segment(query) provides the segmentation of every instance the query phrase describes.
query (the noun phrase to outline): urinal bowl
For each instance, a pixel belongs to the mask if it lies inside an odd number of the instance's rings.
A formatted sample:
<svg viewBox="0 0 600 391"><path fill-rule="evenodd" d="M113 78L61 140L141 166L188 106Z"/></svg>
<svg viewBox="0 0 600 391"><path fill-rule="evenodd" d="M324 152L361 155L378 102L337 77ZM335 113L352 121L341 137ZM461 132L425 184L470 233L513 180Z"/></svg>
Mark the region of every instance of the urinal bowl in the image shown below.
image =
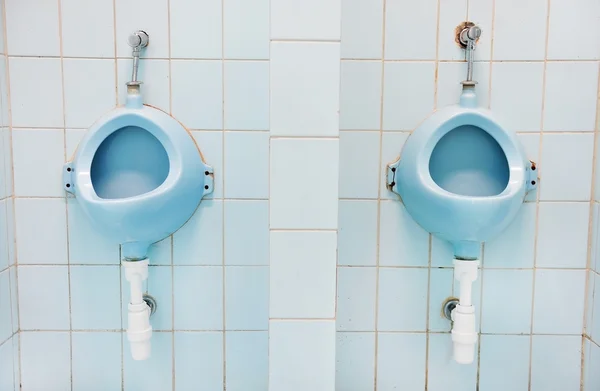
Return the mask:
<svg viewBox="0 0 600 391"><path fill-rule="evenodd" d="M124 107L113 110L94 124L80 143L73 161L65 166L65 184L67 191L74 193L82 209L99 232L122 245L122 256L126 259L145 259L149 245L168 236L177 230L192 216L203 196L211 192L213 188L212 175L213 170L203 162L201 155L192 137L182 125L164 112L148 106L133 109Z"/></svg>

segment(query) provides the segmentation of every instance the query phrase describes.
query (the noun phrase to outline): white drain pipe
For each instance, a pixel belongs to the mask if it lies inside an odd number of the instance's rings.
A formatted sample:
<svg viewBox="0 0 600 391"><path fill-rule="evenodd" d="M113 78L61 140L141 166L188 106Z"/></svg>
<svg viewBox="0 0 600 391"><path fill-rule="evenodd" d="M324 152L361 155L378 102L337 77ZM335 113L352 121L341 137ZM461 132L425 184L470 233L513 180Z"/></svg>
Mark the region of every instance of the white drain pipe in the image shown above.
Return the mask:
<svg viewBox="0 0 600 391"><path fill-rule="evenodd" d="M147 258L139 261L122 261L126 279L130 284L130 300L128 306L128 323L127 336L130 343L131 353L134 360L145 360L150 357L152 328L149 321L151 310L143 299L143 283L148 277L148 268L149 262Z"/></svg>
<svg viewBox="0 0 600 391"><path fill-rule="evenodd" d="M471 364L474 360L475 345L478 338L478 334L476 330L475 311L472 301L472 284L477 278L479 261L475 260L464 260L454 259L454 278L460 283L460 291L459 302L452 312L453 327L452 330L452 339L454 347L454 358L457 363L462 364Z"/></svg>

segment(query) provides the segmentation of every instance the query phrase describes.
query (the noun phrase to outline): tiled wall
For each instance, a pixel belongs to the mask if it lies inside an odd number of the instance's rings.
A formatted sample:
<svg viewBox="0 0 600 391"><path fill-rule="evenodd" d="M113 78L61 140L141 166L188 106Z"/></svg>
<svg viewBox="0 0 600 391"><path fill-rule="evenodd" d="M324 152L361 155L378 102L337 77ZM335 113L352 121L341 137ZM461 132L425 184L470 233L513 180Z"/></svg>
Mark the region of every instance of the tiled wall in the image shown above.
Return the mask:
<svg viewBox="0 0 600 391"><path fill-rule="evenodd" d="M9 107L7 88L4 28L0 24L0 390L12 391L19 382L18 337L17 268L15 263L14 242L13 191L13 184L11 150L11 137L8 119ZM0 20L3 20L2 13L2 6L4 2L0 0Z"/></svg>
<svg viewBox="0 0 600 391"><path fill-rule="evenodd" d="M20 313L20 355L23 391L102 390L191 390L266 390L268 382L269 272L269 1L173 0L5 0L8 64L12 110L14 166L14 208L16 219ZM127 288L120 270L119 246L96 234L83 215L75 198L65 198L61 182L62 165L72 156L86 128L107 111L124 102L125 84L131 73L131 50L126 44L129 33L141 28L150 35L150 45L143 53L139 73L146 102L172 114L190 129L208 164L215 168L215 189L184 228L152 248L148 291L158 299L158 311L153 317L152 359L134 363L121 331L126 325Z"/></svg>
<svg viewBox="0 0 600 391"><path fill-rule="evenodd" d="M589 224L598 94L600 47L600 2L593 0L385 0L344 0L342 4L339 232L336 389L342 391L395 390L463 391L580 390ZM453 280L451 247L422 230L408 215L398 197L385 188L383 168L399 155L409 132L434 110L458 102L460 83L466 76L464 53L454 42L454 28L465 19L478 23L484 31L477 48L474 74L480 106L491 108L509 129L516 131L530 159L539 163L541 179L538 191L530 194L513 224L502 235L482 248L482 269L474 290L480 336L475 363L461 366L453 362L449 322L440 315L443 301L457 291ZM599 390L598 370L600 363L599 335L588 332L596 343L588 343L584 357L590 376L584 390ZM569 31L575 25L587 27L580 39L571 41ZM587 313L600 306L587 302Z"/></svg>

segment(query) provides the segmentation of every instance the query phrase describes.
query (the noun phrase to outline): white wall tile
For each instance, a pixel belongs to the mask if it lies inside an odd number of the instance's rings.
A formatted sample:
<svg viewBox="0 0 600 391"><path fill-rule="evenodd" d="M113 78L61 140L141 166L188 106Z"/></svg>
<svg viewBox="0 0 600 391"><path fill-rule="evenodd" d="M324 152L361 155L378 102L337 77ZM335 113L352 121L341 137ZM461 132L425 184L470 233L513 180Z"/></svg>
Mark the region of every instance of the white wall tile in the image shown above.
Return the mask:
<svg viewBox="0 0 600 391"><path fill-rule="evenodd" d="M172 115L190 129L222 129L223 112L222 63L215 61L194 61L179 60L171 62L171 93Z"/></svg>
<svg viewBox="0 0 600 391"><path fill-rule="evenodd" d="M533 0L525 2L518 0L505 0L495 2L495 14L493 60L543 60L545 56L546 27L548 4L548 0Z"/></svg>
<svg viewBox="0 0 600 391"><path fill-rule="evenodd" d="M6 20L7 48L9 55L50 56L60 56L59 15L58 2L45 0L5 0Z"/></svg>
<svg viewBox="0 0 600 391"><path fill-rule="evenodd" d="M422 0L417 2L410 0L388 0L386 4L385 43L385 59L392 60L434 60L436 56L437 19L438 1L434 0ZM418 39L408 38L413 37L418 31Z"/></svg>
<svg viewBox="0 0 600 391"><path fill-rule="evenodd" d="M62 39L63 51L63 56L80 57L115 57L114 17L113 2L106 0L61 0ZM117 37L117 39L126 39L126 37Z"/></svg>
<svg viewBox="0 0 600 391"><path fill-rule="evenodd" d="M384 14L383 16L384 0L343 0L341 10L341 58L382 59L383 24Z"/></svg>
<svg viewBox="0 0 600 391"><path fill-rule="evenodd" d="M269 390L304 391L308 390L317 391L332 391L335 387L335 348L336 344L335 333L335 320L309 321L296 320L292 321L282 320L271 320L270 324L269 347Z"/></svg>
<svg viewBox="0 0 600 391"><path fill-rule="evenodd" d="M131 48L127 43L127 37L133 32L137 30L143 30L149 35L150 39L148 47L144 51L143 57L148 58L167 58L169 55L169 30L168 32L169 19L168 0L149 0L142 2L135 0L120 0L115 2L116 37L117 53L118 57L130 57L132 52Z"/></svg>
<svg viewBox="0 0 600 391"><path fill-rule="evenodd" d="M598 63L594 62L548 62L546 72L545 106L544 113L544 131L591 131L595 129L598 76Z"/></svg>
<svg viewBox="0 0 600 391"><path fill-rule="evenodd" d="M142 59L139 61L138 80L144 81L141 88L144 103L160 109L168 113L170 112L170 77L169 60ZM127 90L126 83L131 80L132 72L132 63L131 59L117 59L117 80L118 104L123 106L126 102Z"/></svg>
<svg viewBox="0 0 600 391"><path fill-rule="evenodd" d="M597 22L600 18L600 2L593 0L552 0L550 11L548 38L548 59L600 59L600 24ZM573 39L574 26L582 26L582 34L581 39Z"/></svg>
<svg viewBox="0 0 600 391"><path fill-rule="evenodd" d="M316 319L331 318L335 317L336 268L337 233L333 232L280 232L272 231L270 237L270 304L269 317L274 318L312 318Z"/></svg>
<svg viewBox="0 0 600 391"><path fill-rule="evenodd" d="M115 107L116 103L115 72L115 60L87 59L63 59L65 107L65 126L76 128L88 128L103 115Z"/></svg>
<svg viewBox="0 0 600 391"><path fill-rule="evenodd" d="M228 130L269 130L269 62L231 61L226 61L224 65L224 127Z"/></svg>
<svg viewBox="0 0 600 391"><path fill-rule="evenodd" d="M479 0L477 1L468 1L468 20L478 25L482 30L482 35L478 41L475 53L475 60L488 61L491 59L491 49L493 38L493 30L492 28L494 16L494 6L495 0Z"/></svg>
<svg viewBox="0 0 600 391"><path fill-rule="evenodd" d="M269 59L269 49L270 35L269 26L270 0L255 0L251 2L244 0L229 0L224 1L223 16L223 56L227 59Z"/></svg>
<svg viewBox="0 0 600 391"><path fill-rule="evenodd" d="M64 132L59 129L21 129L13 131L12 137L14 154L13 162L15 175L15 196L52 196L59 197L64 195L62 180L62 173L64 161Z"/></svg>
<svg viewBox="0 0 600 391"><path fill-rule="evenodd" d="M247 198L268 199L269 195L269 136L268 132L225 132L224 136L225 154L224 163L225 167L224 186L224 192L225 198Z"/></svg>
<svg viewBox="0 0 600 391"><path fill-rule="evenodd" d="M469 2L466 0L447 0L439 3L438 50L438 59L443 60L465 60L465 50L456 41L456 29L459 24L466 20L471 20L467 18L467 6Z"/></svg>
<svg viewBox="0 0 600 391"><path fill-rule="evenodd" d="M341 8L341 0L306 0L302 1L290 0L271 0L271 39L277 40L286 39L309 40L340 40Z"/></svg>
<svg viewBox="0 0 600 391"><path fill-rule="evenodd" d="M462 88L461 81L466 80L466 68L464 63L460 62L443 62L439 64L437 82L437 100L436 104L437 108L442 108L448 105L458 104ZM473 78L477 83L476 90L478 105L480 107L487 108L489 103L489 96L490 66L489 62L475 62L473 69Z"/></svg>
<svg viewBox="0 0 600 391"><path fill-rule="evenodd" d="M376 199L378 195L380 155L380 132L358 132L342 131L340 135L340 155L339 194L341 198L363 198Z"/></svg>
<svg viewBox="0 0 600 391"><path fill-rule="evenodd" d="M63 119L62 74L60 59L20 58L10 58L9 62L10 70L10 90L12 105L12 125L19 127L63 127Z"/></svg>
<svg viewBox="0 0 600 391"><path fill-rule="evenodd" d="M271 139L271 145L270 184L270 229L337 229L338 212L337 214L338 192L339 141L331 139L322 140L314 139Z"/></svg>
<svg viewBox="0 0 600 391"><path fill-rule="evenodd" d="M340 129L359 130L376 130L380 129L381 115L382 75L383 70L381 62L351 61L342 61L341 66L340 115Z"/></svg>
<svg viewBox="0 0 600 391"><path fill-rule="evenodd" d="M170 40L171 50L170 55L175 58L217 59L222 57L222 0L170 0Z"/></svg>
<svg viewBox="0 0 600 391"><path fill-rule="evenodd" d="M278 42L271 45L270 81L271 89L271 103L270 107L271 125L271 134L281 136L336 136L339 131L339 113L340 47L339 43L302 43Z"/></svg>

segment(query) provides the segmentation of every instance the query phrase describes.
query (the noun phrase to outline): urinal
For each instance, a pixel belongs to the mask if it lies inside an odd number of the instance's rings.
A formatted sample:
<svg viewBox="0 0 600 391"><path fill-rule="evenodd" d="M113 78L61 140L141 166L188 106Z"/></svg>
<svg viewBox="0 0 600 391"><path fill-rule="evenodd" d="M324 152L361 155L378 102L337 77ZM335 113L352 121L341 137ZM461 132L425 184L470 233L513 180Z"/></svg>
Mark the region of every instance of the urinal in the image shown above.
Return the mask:
<svg viewBox="0 0 600 391"><path fill-rule="evenodd" d="M180 228L194 213L203 197L213 191L213 169L204 162L195 141L187 130L175 119L161 110L143 104L137 73L140 52L148 43L148 35L141 30L131 35L129 43L133 48L133 72L132 81L127 83L126 105L117 108L102 117L89 129L79 145L73 160L65 165L63 178L65 190L73 194L82 209L98 232L115 242L121 244L121 256L126 278L130 283L130 298L127 336L130 342L133 358L140 361L150 356L151 327L149 323L150 308L144 300L142 285L148 274L148 252L150 245L167 237Z"/></svg>
<svg viewBox="0 0 600 391"><path fill-rule="evenodd" d="M460 282L460 300L452 312L453 327L454 357L457 362L466 364L473 361L477 334L475 324L475 312L471 302L471 285L476 280L481 243L494 238L510 224L518 212L527 193L538 185L536 164L527 160L515 133L501 125L490 110L478 108L475 90L476 83L472 81L472 66L474 46L482 31L476 26L471 25L461 30L460 39L467 48L468 70L467 80L461 83L463 88L459 104L440 109L425 120L411 133L403 148L400 159L387 167L387 184L389 189L399 195L407 211L418 224L434 235L451 243L454 250L455 279Z"/></svg>

